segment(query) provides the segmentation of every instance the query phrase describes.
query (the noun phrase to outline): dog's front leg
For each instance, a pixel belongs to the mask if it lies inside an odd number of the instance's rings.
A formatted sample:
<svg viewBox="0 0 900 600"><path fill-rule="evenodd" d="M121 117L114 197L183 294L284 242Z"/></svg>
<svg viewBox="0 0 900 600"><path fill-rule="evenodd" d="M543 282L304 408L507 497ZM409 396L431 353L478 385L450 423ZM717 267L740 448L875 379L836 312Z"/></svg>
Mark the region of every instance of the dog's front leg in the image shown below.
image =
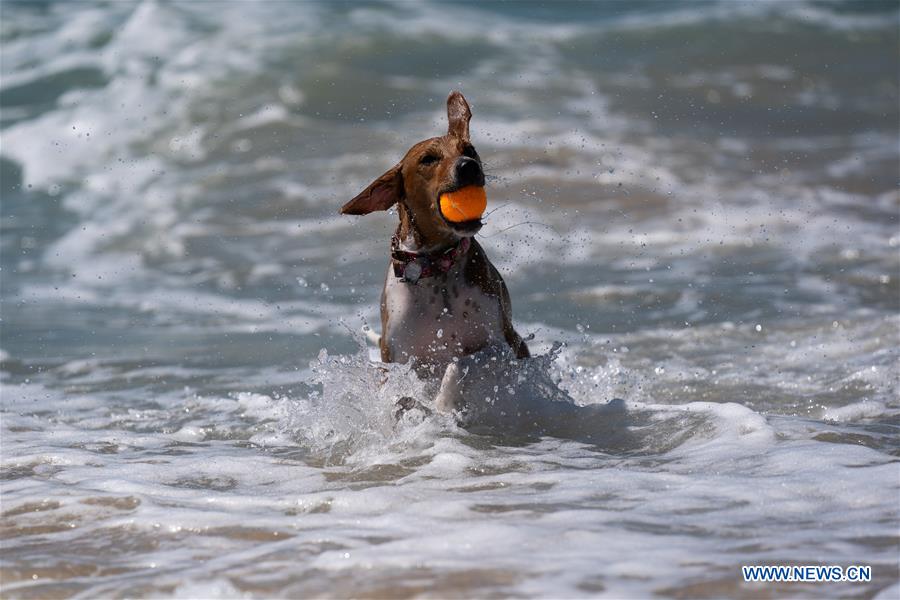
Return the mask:
<svg viewBox="0 0 900 600"><path fill-rule="evenodd" d="M461 392L461 382L464 374L457 362L452 362L447 367L443 376L438 394L435 399L435 407L437 411L449 413L455 410L459 410L463 408L463 400Z"/></svg>

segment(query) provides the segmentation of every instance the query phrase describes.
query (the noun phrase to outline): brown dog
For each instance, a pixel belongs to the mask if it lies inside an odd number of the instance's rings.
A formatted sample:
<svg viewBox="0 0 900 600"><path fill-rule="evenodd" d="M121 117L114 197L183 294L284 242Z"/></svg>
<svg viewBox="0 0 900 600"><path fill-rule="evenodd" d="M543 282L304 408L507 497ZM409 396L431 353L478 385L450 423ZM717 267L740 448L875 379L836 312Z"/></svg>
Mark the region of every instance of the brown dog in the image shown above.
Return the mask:
<svg viewBox="0 0 900 600"><path fill-rule="evenodd" d="M510 298L504 281L473 237L483 226L480 218L459 223L447 220L439 208L440 195L469 186L484 186L484 175L480 158L469 140L470 109L462 94L454 90L447 99L448 131L446 135L425 140L414 145L400 162L378 178L339 210L342 214L363 215L397 205L400 222L391 242L391 260L381 298L382 335L379 344L383 361L405 363L413 359L421 372L444 373L437 405L443 411L458 404L451 389L460 379L458 359L492 346L507 344L518 359L529 356L527 345L512 326Z"/></svg>

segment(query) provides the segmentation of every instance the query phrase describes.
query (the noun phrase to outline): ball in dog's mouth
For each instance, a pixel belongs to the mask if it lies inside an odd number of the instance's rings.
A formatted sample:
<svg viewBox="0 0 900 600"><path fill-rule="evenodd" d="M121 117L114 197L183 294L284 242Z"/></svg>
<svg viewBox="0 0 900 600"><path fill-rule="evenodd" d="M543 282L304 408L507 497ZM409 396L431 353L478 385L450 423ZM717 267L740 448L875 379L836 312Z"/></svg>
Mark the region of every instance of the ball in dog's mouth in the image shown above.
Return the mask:
<svg viewBox="0 0 900 600"><path fill-rule="evenodd" d="M486 192L482 186L467 186L457 190L440 194L439 205L443 217L453 224L461 224L473 222L480 222L480 218L486 209Z"/></svg>
<svg viewBox="0 0 900 600"><path fill-rule="evenodd" d="M442 193L439 198L439 208L441 215L458 235L466 237L473 236L482 228L481 217L486 207L486 194L483 186L467 186L457 190Z"/></svg>

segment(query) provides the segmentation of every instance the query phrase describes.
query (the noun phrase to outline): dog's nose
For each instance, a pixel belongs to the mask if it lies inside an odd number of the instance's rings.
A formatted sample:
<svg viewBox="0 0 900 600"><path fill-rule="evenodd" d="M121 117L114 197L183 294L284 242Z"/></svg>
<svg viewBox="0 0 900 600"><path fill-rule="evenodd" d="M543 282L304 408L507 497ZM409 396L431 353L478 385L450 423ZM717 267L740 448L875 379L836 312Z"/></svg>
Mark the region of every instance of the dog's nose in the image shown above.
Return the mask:
<svg viewBox="0 0 900 600"><path fill-rule="evenodd" d="M457 160L455 167L456 179L457 186L461 188L472 185L480 186L484 186L484 175L480 165L477 161L469 157L463 156Z"/></svg>

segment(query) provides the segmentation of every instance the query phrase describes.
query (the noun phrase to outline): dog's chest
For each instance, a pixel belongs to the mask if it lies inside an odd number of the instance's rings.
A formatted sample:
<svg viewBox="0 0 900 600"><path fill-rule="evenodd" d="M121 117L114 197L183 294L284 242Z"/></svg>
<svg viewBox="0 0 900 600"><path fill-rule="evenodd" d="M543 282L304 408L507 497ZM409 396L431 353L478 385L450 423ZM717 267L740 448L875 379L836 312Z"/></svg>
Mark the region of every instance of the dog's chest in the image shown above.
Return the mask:
<svg viewBox="0 0 900 600"><path fill-rule="evenodd" d="M464 356L503 339L500 299L483 293L480 287L467 284L458 268L454 267L448 273L422 279L416 284L401 282L389 268L385 285L384 298L386 317L384 336L394 361L405 362L414 357L419 361L446 362L457 356Z"/></svg>

